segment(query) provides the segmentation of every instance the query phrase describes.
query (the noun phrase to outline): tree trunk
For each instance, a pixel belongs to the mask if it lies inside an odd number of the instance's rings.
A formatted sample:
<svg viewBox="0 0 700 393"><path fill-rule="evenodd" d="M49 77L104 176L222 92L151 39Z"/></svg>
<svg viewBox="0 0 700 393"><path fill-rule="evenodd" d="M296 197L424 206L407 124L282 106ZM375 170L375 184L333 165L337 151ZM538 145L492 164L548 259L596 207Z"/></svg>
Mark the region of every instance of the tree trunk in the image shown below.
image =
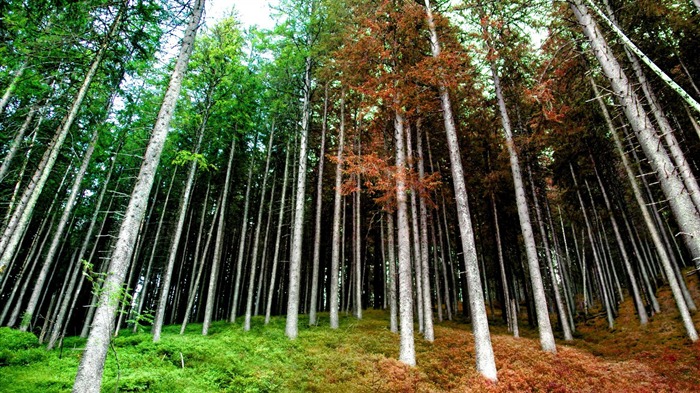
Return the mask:
<svg viewBox="0 0 700 393"><path fill-rule="evenodd" d="M248 219L250 199L250 193L253 175L254 159L252 153L250 158L246 189L244 204L243 219L242 219L240 239L235 271L235 280L232 305L229 317L229 322L234 323L236 318L238 302L240 291L240 287L242 280L243 267L246 245L248 225ZM254 149L257 144L259 133L256 133L253 145Z"/></svg>
<svg viewBox="0 0 700 393"><path fill-rule="evenodd" d="M178 219L175 230L171 240L171 246L169 251L167 264L165 270L162 274L162 282L160 292L160 296L153 324L153 342L159 342L164 320L165 309L168 299L173 270L179 247L180 240L184 226L197 168L198 163L195 159L191 162L185 188L182 194L179 206ZM206 126L209 110L207 109L203 117L202 123L198 131L199 136L194 150L195 154L199 152L204 133ZM176 308L176 303L171 306Z"/></svg>
<svg viewBox="0 0 700 393"><path fill-rule="evenodd" d="M271 274L270 275L270 281L268 289L265 316L265 325L269 323L271 315L271 308L276 287L275 285L279 260L280 243L282 238L281 234L284 220L286 197L286 193L288 185L289 176L290 144L288 141L285 149L286 153L282 189L276 234L275 246L274 250Z"/></svg>
<svg viewBox="0 0 700 393"><path fill-rule="evenodd" d="M121 226L110 264L106 281L102 292L84 354L81 359L73 389L75 393L96 392L100 391L103 370L120 291L133 250L139 225L145 215L147 200L154 180L155 174L169 129L170 123L192 50L196 33L204 6L204 0L195 0L192 13L182 43L179 56L174 69L149 142L140 171Z"/></svg>
<svg viewBox="0 0 700 393"><path fill-rule="evenodd" d="M418 217L418 210L416 196L417 191L413 185L411 185L410 194L410 215L412 242L411 241L412 250L411 254L415 273L415 280L416 304L419 332L424 333L425 329L426 317L424 313L425 304L423 286L422 258L421 245ZM405 145L407 158L406 167L408 171L413 170L413 162L414 160L411 133L411 128L407 124L405 129L406 139ZM435 336L432 332L427 337ZM431 326L432 324L432 313L431 315ZM429 305L432 302L428 301Z"/></svg>
<svg viewBox="0 0 700 393"><path fill-rule="evenodd" d="M528 266L535 304L541 347L546 352L556 353L556 347L549 317L544 287L541 275L534 236L530 220L525 190L522 178L518 155L512 136L510 121L507 112L498 74L494 63L491 63L491 71L496 91L500 113L510 159L510 163L516 196L517 209L528 261Z"/></svg>
<svg viewBox="0 0 700 393"><path fill-rule="evenodd" d="M325 156L325 150L327 123L328 101L328 86L326 83L325 90L322 125L321 142L321 148L320 146L316 199L316 210L314 236L312 282L309 315L309 325L317 325L318 281L319 271L320 249L321 221L323 184L323 179Z"/></svg>
<svg viewBox="0 0 700 393"><path fill-rule="evenodd" d="M404 126L404 120L401 114L397 111L394 118L396 153L396 195L398 226L398 256L399 304L400 342L399 360L410 366L416 366L413 319L413 301L412 284L410 239L407 206L406 177L407 173L406 160Z"/></svg>
<svg viewBox="0 0 700 393"><path fill-rule="evenodd" d="M12 93L16 87L27 65L26 61L20 65L19 69L15 72L12 80L5 90L5 91L0 99L0 115L2 115L7 104L8 103ZM0 176L0 179L2 179L2 176ZM695 0L693 1L699 1Z"/></svg>
<svg viewBox="0 0 700 393"><path fill-rule="evenodd" d="M420 247L421 253L420 257L422 272L419 285L423 286L424 332L424 338L429 342L434 342L434 336L432 306L430 279L428 241L428 215L425 201L422 190L416 190L418 193L420 220ZM417 135L416 133L418 156L418 174L421 182L425 177L425 171L422 147L422 133L420 120L416 124ZM438 299L440 298L439 287L439 269L435 269L436 284ZM441 314L442 307L440 301L438 301L438 306ZM449 297L446 299L449 305ZM442 314L439 319L442 320Z"/></svg>
<svg viewBox="0 0 700 393"><path fill-rule="evenodd" d="M458 219L461 236L470 307L475 345L476 369L486 378L492 381L497 380L497 373L483 296L481 285L474 241L474 237L467 199L467 194L456 129L449 94L445 86L441 84L439 89L450 159ZM429 0L423 0L426 6L427 20L430 31L432 54L436 58L440 56L440 48Z"/></svg>
<svg viewBox="0 0 700 393"><path fill-rule="evenodd" d="M343 163L345 119L344 91L342 92L340 106L340 123L338 139L338 148L336 158L335 192L334 199L333 222L332 237L330 294L330 327L336 330L339 326L339 273L340 245L341 229L340 225L341 203L343 199L341 192Z"/></svg>
<svg viewBox="0 0 700 393"><path fill-rule="evenodd" d="M235 150L235 138L231 143L231 149L229 155L223 193L221 197L217 228L217 234L214 248L205 308L204 315L204 319L202 327L202 335L207 335L209 327L212 321L216 299L215 299L219 273L225 225L226 208L231 177L233 157Z"/></svg>
<svg viewBox="0 0 700 393"><path fill-rule="evenodd" d="M304 81L304 97L303 101L299 157L294 214L292 229L292 243L289 267L289 282L287 312L285 334L291 339L295 339L298 334L298 319L301 260L305 206L305 195L308 139L311 91L311 77L312 59L308 56L306 60Z"/></svg>
<svg viewBox="0 0 700 393"><path fill-rule="evenodd" d="M16 153L22 141L27 130L31 124L38 109L38 105L34 104L31 108L25 119L25 120L10 144L9 150L6 154L0 167L0 182L3 181L9 169L10 164ZM21 181L21 177L18 181Z"/></svg>
<svg viewBox="0 0 700 393"><path fill-rule="evenodd" d="M253 299L255 291L255 282L257 266L257 259L260 235L262 224L262 217L268 178L270 161L272 152L272 146L275 129L273 124L271 129L265 168L263 175L263 181L261 189L261 193L255 232L253 240L253 249L250 255L250 272L248 290L246 304L244 327L244 331L249 331L252 315Z"/></svg>

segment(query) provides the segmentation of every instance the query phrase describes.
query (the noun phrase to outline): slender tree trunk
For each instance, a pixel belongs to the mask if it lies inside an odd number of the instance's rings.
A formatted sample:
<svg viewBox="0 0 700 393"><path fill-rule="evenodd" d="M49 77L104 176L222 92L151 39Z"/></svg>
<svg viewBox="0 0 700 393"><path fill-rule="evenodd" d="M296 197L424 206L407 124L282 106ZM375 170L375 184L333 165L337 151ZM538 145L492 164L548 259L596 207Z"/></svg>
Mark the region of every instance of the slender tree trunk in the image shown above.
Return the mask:
<svg viewBox="0 0 700 393"><path fill-rule="evenodd" d="M512 312L508 311L511 306L510 296L508 282L506 275L501 241L499 220L498 219L498 212L494 194L490 194L491 205L494 217L497 251L499 263L499 268L503 290L504 299L502 312L506 313L506 318L509 329L511 332L513 329L513 325Z"/></svg>
<svg viewBox="0 0 700 393"><path fill-rule="evenodd" d="M244 327L244 331L249 331L252 315L253 299L255 291L255 283L260 235L262 224L262 217L268 178L270 162L272 151L272 146L275 129L273 123L271 130L268 146L268 150L267 155L261 190L261 195L256 224L256 228L253 240L253 249L250 256L250 272L249 281L246 304Z"/></svg>
<svg viewBox="0 0 700 393"><path fill-rule="evenodd" d="M430 282L429 265L428 236L428 214L422 190L417 190L418 194L420 214L420 246L421 254L420 256L422 272L419 285L423 287L424 320L424 338L430 342L434 342L434 336L432 306ZM420 119L416 126L417 131L418 169L418 174L421 181L425 179L425 170L423 157L422 134ZM436 288L440 288L439 287L439 269L435 268ZM440 315L442 321L441 302L438 300L438 304ZM440 299L439 289L437 289L438 299ZM449 308L449 296L446 300Z"/></svg>
<svg viewBox="0 0 700 393"><path fill-rule="evenodd" d="M403 116L397 111L394 118L396 153L396 193L398 228L398 255L399 305L400 343L399 357L400 361L410 366L416 366L413 319L413 304L411 262L411 256L407 200L406 181L407 170L406 163L404 124Z"/></svg>
<svg viewBox="0 0 700 393"><path fill-rule="evenodd" d="M223 240L225 225L226 207L230 186L233 158L235 151L235 138L232 142L227 165L227 169L223 192L221 197L217 228L217 232L213 254L213 258L211 268L205 308L204 313L204 319L202 329L202 335L207 335L209 327L212 321L214 314L215 299L219 273L223 244Z"/></svg>
<svg viewBox="0 0 700 393"><path fill-rule="evenodd" d="M632 296L635 303L641 324L646 325L648 321L648 317L644 306L630 259L627 253L621 233L615 217L613 213L614 210L607 194L605 187L599 174L596 166L594 164L594 168L597 180L607 208L618 245L623 261L624 266L627 273L632 291Z"/></svg>
<svg viewBox="0 0 700 393"><path fill-rule="evenodd" d="M481 287L472 226L468 205L466 188L455 124L449 94L445 86L441 84L439 89L450 159L459 226L461 235L465 269L475 345L476 368L486 379L494 381L498 379L486 312L483 295ZM431 40L432 55L436 58L440 56L440 48L429 0L424 0Z"/></svg>
<svg viewBox="0 0 700 393"><path fill-rule="evenodd" d="M252 153L250 158L249 167L244 204L243 219L242 219L240 239L235 271L235 280L232 305L229 317L229 322L233 323L235 322L242 279L243 270L242 270L244 259L246 246L248 223L248 219L250 199L250 193L253 175L254 159ZM259 134L257 132L253 144L254 148L257 144Z"/></svg>
<svg viewBox="0 0 700 393"><path fill-rule="evenodd" d="M559 317L559 321L562 327L565 341L569 341L574 340L571 331L571 323L568 319L568 312L561 294L561 289L559 286L559 279L557 274L554 269L554 262L552 257L547 234L542 216L541 209L539 204L535 186L533 181L531 168L528 167L529 180L539 229L545 251L545 258L548 260L551 284L554 294L556 307Z"/></svg>
<svg viewBox="0 0 700 393"><path fill-rule="evenodd" d="M3 112L10 99L11 95L16 87L22 76L25 70L27 65L26 61L20 65L19 69L15 71L13 78L10 83L6 88L5 91L0 99L0 116ZM2 176L0 176L0 179L2 179Z"/></svg>
<svg viewBox="0 0 700 393"><path fill-rule="evenodd" d="M509 153L511 170L513 178L519 219L527 256L528 266L535 304L541 347L546 352L556 353L556 347L549 317L545 292L540 270L533 230L531 225L525 192L518 155L513 139L510 121L508 116L496 66L492 62L491 67L492 77L495 85L499 108L503 125L507 148Z"/></svg>
<svg viewBox="0 0 700 393"><path fill-rule="evenodd" d="M269 235L273 214L274 216L273 209L275 197L276 171L273 177L271 191L270 201L268 204L268 210L263 243L263 249L261 259L261 272L258 277L257 292L255 300L254 315L259 315L260 303L261 297L264 296L264 283L266 283L266 273L268 269L267 265L268 259L267 255L269 243Z"/></svg>
<svg viewBox="0 0 700 393"><path fill-rule="evenodd" d="M340 228L341 203L343 199L341 192L343 163L345 119L344 91L341 96L340 123L338 139L338 148L336 158L335 192L334 199L331 259L330 302L330 328L337 329L339 325L339 276L341 273L339 270L341 226Z"/></svg>
<svg viewBox="0 0 700 393"><path fill-rule="evenodd" d="M311 295L309 314L309 325L317 325L318 281L319 271L320 249L321 221L323 184L323 178L325 158L325 150L327 123L328 99L328 87L326 84L325 88L321 140L321 148L320 146L316 200L316 210L314 236L313 263Z"/></svg>
<svg viewBox="0 0 700 393"><path fill-rule="evenodd" d="M412 241L411 243L412 249L412 254L413 268L415 272L415 280L416 304L419 332L424 333L426 318L424 314L425 303L422 279L423 275L422 268L422 258L420 234L419 228L417 200L416 197L417 190L411 184L410 195L410 217ZM409 171L413 170L413 164L414 160L410 125L407 124L405 129L406 139L405 145L407 158L406 166ZM435 336L432 333L428 336ZM432 314L431 316L431 324L432 322Z"/></svg>
<svg viewBox="0 0 700 393"><path fill-rule="evenodd" d="M288 185L289 175L290 145L288 141L285 149L286 153L282 189L276 234L275 246L273 255L273 259L267 296L265 319L266 326L270 320L274 293L277 288L275 285L279 260L280 246L282 238L281 234L284 221L286 198L286 193Z"/></svg>
<svg viewBox="0 0 700 393"><path fill-rule="evenodd" d="M388 271L388 277L387 281L389 302L390 322L390 331L394 333L398 333L398 316L397 293L397 278L395 252L396 242L395 244L394 227L394 214L390 212L385 214L387 215L387 239L388 253L387 257L389 266Z"/></svg>
<svg viewBox="0 0 700 393"><path fill-rule="evenodd" d="M185 313L181 327L180 334L184 334L186 327L189 322L193 308L195 300L199 300L201 304L201 297L198 297L201 279L204 271L205 263L211 243L216 225L220 212L220 208L222 204L222 200L221 197L217 204L212 218L212 222L208 232L204 248L200 255L199 250L199 238L194 255L195 261L195 265L198 265L195 276L190 289L186 306ZM208 191L204 202L201 219L203 224L206 217L205 213L206 211L208 196Z"/></svg>
<svg viewBox="0 0 700 393"><path fill-rule="evenodd" d="M12 141L0 167L0 182L3 181L9 169L10 164L16 153L23 139L26 132L31 124L38 109L38 105L34 104L31 108L25 119L25 120ZM22 179L20 178L18 182Z"/></svg>
<svg viewBox="0 0 700 393"><path fill-rule="evenodd" d="M159 299L153 325L153 342L159 342L164 321L165 307L168 302L168 298L174 265L188 209L198 163L196 159L191 162L185 188L182 194L179 208L178 219L174 233L171 240L171 246L169 251L167 264L165 270L162 274L162 281ZM202 122L198 131L199 136L194 150L195 154L199 152L204 133L206 126L209 110L207 109L204 115ZM171 307L177 307L176 302Z"/></svg>
<svg viewBox="0 0 700 393"><path fill-rule="evenodd" d="M304 97L303 101L299 157L294 214L292 229L292 243L289 267L289 282L287 312L285 334L291 339L295 339L298 334L298 321L301 260L305 206L305 199L308 135L310 111L311 87L311 77L312 59L307 56L305 70Z"/></svg>
<svg viewBox="0 0 700 393"><path fill-rule="evenodd" d="M204 6L204 0L195 0L192 13L182 43L179 55L161 106L154 129L145 154L143 163L120 229L118 239L111 260L106 281L102 291L90 334L78 370L72 392L88 393L100 391L102 375L120 290L133 252L138 229L146 210L146 204L154 179L156 170L158 165L182 82L187 67Z"/></svg>

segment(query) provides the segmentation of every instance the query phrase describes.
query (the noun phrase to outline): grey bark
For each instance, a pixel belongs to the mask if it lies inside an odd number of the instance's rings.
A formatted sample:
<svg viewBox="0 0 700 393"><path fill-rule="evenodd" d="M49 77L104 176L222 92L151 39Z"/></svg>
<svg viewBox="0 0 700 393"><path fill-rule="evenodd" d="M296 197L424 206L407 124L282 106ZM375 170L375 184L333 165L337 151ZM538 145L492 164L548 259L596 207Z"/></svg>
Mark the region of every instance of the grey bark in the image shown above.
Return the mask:
<svg viewBox="0 0 700 393"><path fill-rule="evenodd" d="M393 211L387 214L387 241L388 253L387 257L389 266L387 283L389 295L390 328L390 332L397 333L398 331L398 316L397 293L397 278L395 252L396 246L394 232L395 232L394 217Z"/></svg>
<svg viewBox="0 0 700 393"><path fill-rule="evenodd" d="M9 169L10 164L16 153L22 141L26 132L31 124L38 109L38 105L33 105L30 110L25 119L25 120L20 128L17 132L14 139L11 142L8 151L5 156L1 165L0 166L0 182L3 181Z"/></svg>
<svg viewBox="0 0 700 393"><path fill-rule="evenodd" d="M231 174L232 170L233 157L235 150L235 138L232 142L227 165L226 177L220 203L220 208L217 227L217 232L214 249L211 268L204 315L204 319L202 327L202 335L207 335L209 327L212 321L216 299L215 298L223 245L223 240L225 225L226 206L230 187Z"/></svg>
<svg viewBox="0 0 700 393"><path fill-rule="evenodd" d="M175 230L171 240L171 246L169 251L167 264L164 272L162 272L162 282L160 290L160 296L153 324L153 342L159 342L164 321L165 309L168 302L168 298L174 265L182 233L184 226L197 168L198 162L196 159L191 162L186 183L179 206L178 219ZM199 152L207 122L208 112L208 108L203 118L202 123L198 131L198 138L194 152L195 154ZM176 307L176 303L172 306Z"/></svg>
<svg viewBox="0 0 700 393"><path fill-rule="evenodd" d="M547 352L556 353L556 347L549 317L543 282L541 275L534 236L531 223L518 155L512 136L511 126L501 88L500 79L495 64L491 63L491 69L492 77L495 85L498 104L510 159L510 163L516 196L516 201L520 225L525 246L534 301L540 339L541 349Z"/></svg>
<svg viewBox="0 0 700 393"><path fill-rule="evenodd" d="M254 162L253 155L251 154L248 173L244 204L243 216L240 235L238 252L235 270L235 280L232 305L229 317L229 322L233 323L235 322L241 283L243 270L242 270L245 254L248 225L249 227L248 219L250 200L250 193L252 182ZM259 134L256 133L253 145L254 150L257 144Z"/></svg>
<svg viewBox="0 0 700 393"><path fill-rule="evenodd" d="M425 330L426 317L424 313L425 304L423 287L422 256L420 235L418 217L418 211L416 195L417 191L413 185L410 186L410 215L412 242L411 241L412 250L411 254L415 273L415 279L416 305L419 332L423 333ZM406 141L405 146L407 158L406 163L406 167L408 171L412 171L414 159L410 126L407 124L405 129ZM431 325L432 323L432 313L431 315ZM432 333L427 336L435 335Z"/></svg>
<svg viewBox="0 0 700 393"><path fill-rule="evenodd" d="M273 255L273 259L267 296L265 318L265 324L267 325L270 320L273 298L276 287L275 285L279 260L279 255L281 240L281 235L284 219L285 212L286 194L288 184L289 176L290 146L289 141L286 146L286 153L282 189L276 234L275 246Z"/></svg>
<svg viewBox="0 0 700 393"><path fill-rule="evenodd" d="M318 282L320 255L321 216L322 206L323 178L325 158L325 150L327 123L328 101L328 87L326 84L325 88L321 138L321 147L320 147L317 185L316 194L316 209L314 235L313 264L312 271L311 294L309 307L309 325L317 325Z"/></svg>
<svg viewBox="0 0 700 393"><path fill-rule="evenodd" d="M426 341L433 342L434 336L431 290L430 285L428 239L428 215L425 201L422 190L416 190L418 194L420 225L420 249L421 273L419 285L423 288L424 329L423 333ZM422 143L421 126L419 121L416 126L417 134L418 170L418 175L421 182L425 177L425 170L423 158ZM439 287L439 269L435 269L436 284L438 299L440 298ZM441 310L442 312L441 302L438 300L438 304L440 315L440 320L442 320ZM449 296L447 296L447 301L449 305Z"/></svg>
<svg viewBox="0 0 700 393"><path fill-rule="evenodd" d="M308 138L311 92L311 75L312 61L311 57L307 57L305 62L304 91L299 152L298 172L292 231L292 245L289 266L288 298L285 334L291 339L295 339L298 334L298 314L300 298L299 294L300 284L301 257L305 208L305 199Z"/></svg>
<svg viewBox="0 0 700 393"><path fill-rule="evenodd" d="M479 273L473 230L468 206L467 195L455 122L453 116L449 93L445 86L441 84L439 90L447 139L457 211L461 237L472 323L475 345L476 369L486 378L493 381L497 380L497 373L490 335ZM441 51L430 5L429 0L424 0L430 32L432 53L433 57L439 57Z"/></svg>
<svg viewBox="0 0 700 393"><path fill-rule="evenodd" d="M332 236L330 294L330 328L337 329L339 325L339 284L340 244L341 231L340 222L342 196L341 192L342 178L344 141L345 119L344 91L341 96L340 109L340 123L338 139L338 146L336 156L336 162L335 187Z"/></svg>
<svg viewBox="0 0 700 393"><path fill-rule="evenodd" d="M397 111L394 119L396 154L396 201L397 205L398 249L399 318L400 338L399 361L410 366L416 366L413 319L413 302L412 283L410 238L407 205L406 177L407 173L405 144L404 123L403 116Z"/></svg>
<svg viewBox="0 0 700 393"><path fill-rule="evenodd" d="M67 227L68 222L79 194L84 176L86 172L96 145L98 138L98 132L96 128L93 134L92 138L87 149L83 154L83 161L73 181L69 196L67 200L56 230L35 283L34 287L25 312L25 315L33 316L36 308L39 295L42 291L48 273L55 259L58 255L57 253ZM21 331L26 331L29 324L23 324L19 327Z"/></svg>
<svg viewBox="0 0 700 393"><path fill-rule="evenodd" d="M257 267L257 259L259 247L260 234L262 226L262 216L264 209L270 162L272 151L272 147L275 129L273 123L271 130L269 141L266 161L261 190L261 195L260 199L255 233L253 239L253 248L250 257L250 271L247 296L245 313L244 330L249 332L253 309L253 299L255 292L255 282Z"/></svg>
<svg viewBox="0 0 700 393"><path fill-rule="evenodd" d="M147 200L153 183L176 103L192 50L196 33L204 6L204 0L195 0L192 13L182 41L180 52L167 89L149 142L145 154L144 159L121 226L103 289L83 355L81 359L73 389L74 393L100 392L103 371L116 311L123 281L133 252L138 229L146 211Z"/></svg>

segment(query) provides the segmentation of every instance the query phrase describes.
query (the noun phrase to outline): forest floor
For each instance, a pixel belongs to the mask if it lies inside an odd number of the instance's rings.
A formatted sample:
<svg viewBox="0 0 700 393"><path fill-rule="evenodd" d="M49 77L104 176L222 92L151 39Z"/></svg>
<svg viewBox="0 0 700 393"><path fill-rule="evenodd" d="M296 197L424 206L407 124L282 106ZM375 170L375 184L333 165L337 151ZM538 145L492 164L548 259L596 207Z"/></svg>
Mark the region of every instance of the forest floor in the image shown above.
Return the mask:
<svg viewBox="0 0 700 393"><path fill-rule="evenodd" d="M398 336L388 331L387 314L383 311L367 310L361 322L345 315L337 332L327 328L328 314L321 314L319 326L301 328L297 340L289 342L284 335L284 317L274 318L266 328L261 318L253 318L252 331L244 333L240 324L215 323L206 337L200 336L201 324L190 324L185 335L179 335L179 326L166 326L160 343L154 345L148 332L134 334L123 330L114 341L108 357L103 384L103 392L295 392L300 391L323 392L536 392L700 392L700 345L687 340L668 289L662 288L659 294L663 312L654 316L646 327L639 327L631 302L627 299L621 306L614 330L608 331L604 317L592 318L579 324L574 342L566 343L558 337L558 353L553 355L540 352L536 332L521 322L521 339L512 338L504 326L492 326L492 340L497 363L499 381L496 385L485 381L475 372L473 342L469 325L459 321L437 323L435 327L435 343L426 343L416 334L417 368L407 367L398 362ZM49 352L39 345L33 335L4 328L0 331L0 392L70 392L84 341L78 338L65 338L62 349ZM694 275L688 283L695 295L700 294L698 279ZM700 313L695 312L696 326L700 326Z"/></svg>

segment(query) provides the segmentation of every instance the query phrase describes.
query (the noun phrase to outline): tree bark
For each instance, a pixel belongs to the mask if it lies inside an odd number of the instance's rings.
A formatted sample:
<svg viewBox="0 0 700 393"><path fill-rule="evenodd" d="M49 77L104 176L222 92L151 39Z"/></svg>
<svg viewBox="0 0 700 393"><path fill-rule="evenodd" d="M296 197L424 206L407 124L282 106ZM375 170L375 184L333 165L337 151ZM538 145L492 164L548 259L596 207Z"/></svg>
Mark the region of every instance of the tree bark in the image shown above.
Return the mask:
<svg viewBox="0 0 700 393"><path fill-rule="evenodd" d="M286 199L286 193L288 185L289 176L290 144L288 141L285 149L286 153L282 189L277 225L275 245L273 257L272 268L270 276L270 281L268 289L265 316L265 325L269 323L271 315L271 308L276 287L275 285L279 260L279 255L281 239L282 239L281 234L284 220Z"/></svg>
<svg viewBox="0 0 700 393"><path fill-rule="evenodd" d="M123 281L133 251L139 225L145 213L147 201L154 179L176 103L192 50L196 33L204 6L204 0L195 0L192 13L182 43L177 61L154 127L134 189L127 208L110 264L107 277L95 316L84 354L81 359L73 389L75 393L99 392L112 327Z"/></svg>
<svg viewBox="0 0 700 393"><path fill-rule="evenodd" d="M316 210L314 236L312 282L309 315L309 325L317 325L317 315L318 281L319 270L320 250L321 220L323 184L323 178L325 158L325 150L327 123L328 101L328 86L326 83L325 90L322 125L321 144L319 156L319 160L316 199Z"/></svg>
<svg viewBox="0 0 700 393"><path fill-rule="evenodd" d="M32 106L23 123L11 143L8 151L5 156L1 165L0 166L0 182L3 181L9 169L10 164L16 153L22 141L27 130L31 124L38 109L38 105L32 105ZM0 110L0 114L2 113ZM21 178L17 181L21 180Z"/></svg>
<svg viewBox="0 0 700 393"><path fill-rule="evenodd" d="M14 75L12 80L5 90L5 91L0 99L0 114L1 116L12 94L23 74L25 70L27 65L26 61L20 65L19 69L15 71ZM2 176L0 176L0 179L2 179Z"/></svg>
<svg viewBox="0 0 700 393"><path fill-rule="evenodd" d="M340 245L341 229L340 225L341 205L343 198L341 193L343 162L345 118L344 92L342 92L340 106L340 123L338 139L338 149L336 155L335 193L334 198L333 223L332 235L330 295L330 327L336 330L339 326L339 283Z"/></svg>
<svg viewBox="0 0 700 393"><path fill-rule="evenodd" d="M160 291L160 296L153 324L153 342L159 342L164 320L165 308L168 302L168 298L174 265L179 247L180 240L184 226L197 168L198 163L195 158L190 165L185 187L182 194L179 206L178 219L175 230L171 240L171 246L169 251L167 264L165 269L162 273L162 283ZM199 136L194 150L195 154L199 152L206 126L209 111L207 110L204 115L201 126L198 131ZM175 302L172 307L177 307Z"/></svg>
<svg viewBox="0 0 700 393"><path fill-rule="evenodd" d="M250 271L245 313L244 328L245 331L249 331L251 322L252 314L253 299L255 291L255 283L260 235L262 224L262 216L264 209L265 198L266 192L273 141L275 129L273 124L271 129L266 160L265 169L263 176L263 181L261 189L261 194L256 224L256 228L253 240L253 249L250 255Z"/></svg>
<svg viewBox="0 0 700 393"><path fill-rule="evenodd" d="M226 208L230 184L233 158L235 150L235 138L231 143L231 147L228 160L227 167L226 177L220 203L220 209L218 218L217 231L209 280L202 330L202 335L207 335L209 327L213 319L216 291L217 287L223 242L225 223Z"/></svg>
<svg viewBox="0 0 700 393"><path fill-rule="evenodd" d="M492 381L497 381L497 373L483 296L481 285L474 241L474 235L468 205L466 188L455 124L449 94L445 86L441 84L439 90L449 152L458 219L461 236L470 307L475 345L476 369L486 378ZM424 0L431 40L432 55L436 58L440 56L440 48L429 0Z"/></svg>

